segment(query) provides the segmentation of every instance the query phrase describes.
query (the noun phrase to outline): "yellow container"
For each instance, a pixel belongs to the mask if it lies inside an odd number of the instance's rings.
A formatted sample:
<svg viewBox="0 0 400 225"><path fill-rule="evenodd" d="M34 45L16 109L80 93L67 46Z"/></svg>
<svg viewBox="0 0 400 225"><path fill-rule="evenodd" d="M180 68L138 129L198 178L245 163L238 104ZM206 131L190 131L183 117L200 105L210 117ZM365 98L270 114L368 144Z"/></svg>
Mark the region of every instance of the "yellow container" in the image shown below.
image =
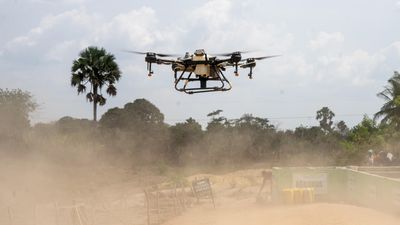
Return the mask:
<svg viewBox="0 0 400 225"><path fill-rule="evenodd" d="M310 203L314 202L315 197L314 190L313 188L304 188L303 195L303 202L306 203Z"/></svg>
<svg viewBox="0 0 400 225"><path fill-rule="evenodd" d="M294 202L294 193L293 189L289 188L285 189L283 189L282 192L283 199L284 203L289 204L295 203Z"/></svg>
<svg viewBox="0 0 400 225"><path fill-rule="evenodd" d="M303 195L304 189L302 188L294 188L293 190L294 194L293 199L294 199L294 203L303 203Z"/></svg>
<svg viewBox="0 0 400 225"><path fill-rule="evenodd" d="M295 204L304 203L310 203L314 202L315 198L315 195L314 188L286 188L288 189L283 189L282 192L283 202L287 204L292 204L297 203Z"/></svg>

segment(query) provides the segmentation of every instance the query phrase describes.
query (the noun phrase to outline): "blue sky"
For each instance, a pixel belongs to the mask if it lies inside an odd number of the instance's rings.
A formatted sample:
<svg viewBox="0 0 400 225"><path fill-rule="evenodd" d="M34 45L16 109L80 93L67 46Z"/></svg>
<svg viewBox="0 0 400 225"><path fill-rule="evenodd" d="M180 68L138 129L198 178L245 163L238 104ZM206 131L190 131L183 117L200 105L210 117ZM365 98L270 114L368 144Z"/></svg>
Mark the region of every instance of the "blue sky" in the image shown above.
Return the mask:
<svg viewBox="0 0 400 225"><path fill-rule="evenodd" d="M69 85L71 63L81 50L90 45L102 46L115 55L123 73L122 78L117 85L118 93L116 97L110 98L105 106L100 108L100 115L112 107L121 107L137 98L145 98L156 104L165 115L167 122L172 124L193 117L203 124L207 122L206 114L217 109L222 109L226 117L235 118L247 113L271 119L272 123L283 129L297 127L301 124L309 126L316 125L315 112L324 106L331 108L337 115L335 121L343 120L350 126L357 124L365 113L371 115L378 111L383 101L376 97L395 70L400 70L400 30L397 25L400 20L400 0L367 1L355 0L320 1L312 0L296 1L292 0L270 1L243 0L177 1L141 1L123 0L118 2L85 0L0 0L0 75L2 79L0 88L20 88L31 92L41 107L32 116L32 122L50 122L66 115L81 118L92 118L91 105ZM246 78L247 71L243 71L240 77L234 77L232 70L227 73L234 88L229 92L208 94L187 95L175 91L173 87L173 75L169 67L155 67L155 76L148 78L143 57L124 53L123 49L179 53L190 52L201 47L210 52L226 52L245 49L257 49L262 51L248 55L282 54L282 57L259 62L255 68L253 81Z"/></svg>

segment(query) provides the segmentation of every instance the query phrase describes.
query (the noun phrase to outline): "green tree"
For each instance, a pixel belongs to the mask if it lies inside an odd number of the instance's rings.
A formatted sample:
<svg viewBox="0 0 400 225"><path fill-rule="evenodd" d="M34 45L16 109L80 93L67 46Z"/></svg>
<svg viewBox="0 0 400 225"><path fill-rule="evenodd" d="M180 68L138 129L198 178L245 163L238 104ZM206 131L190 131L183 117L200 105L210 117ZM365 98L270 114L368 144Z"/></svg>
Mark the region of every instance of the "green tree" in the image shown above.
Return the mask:
<svg viewBox="0 0 400 225"><path fill-rule="evenodd" d="M394 125L398 130L400 127L400 75L396 70L393 76L388 80L388 84L383 91L376 95L386 101L379 111L374 115L374 121L382 117L381 123L390 124Z"/></svg>
<svg viewBox="0 0 400 225"><path fill-rule="evenodd" d="M321 127L316 126L308 127L302 125L300 126L295 128L294 135L297 138L301 140L306 140L312 143L317 143L321 141L323 139L324 133L321 128Z"/></svg>
<svg viewBox="0 0 400 225"><path fill-rule="evenodd" d="M6 89L0 89L0 136L3 138L9 139L7 138L17 139L21 138L24 131L30 127L29 114L35 110L38 106L34 100L32 95L28 92L17 89L10 90Z"/></svg>
<svg viewBox="0 0 400 225"><path fill-rule="evenodd" d="M164 121L164 116L157 107L146 99L137 99L132 103L128 103L122 108L114 108L107 111L101 118L99 122L103 136L104 144L114 150L118 151L122 151L129 154L134 154L139 163L146 163L159 161L164 159L165 153L169 151L168 138L168 128Z"/></svg>
<svg viewBox="0 0 400 225"><path fill-rule="evenodd" d="M211 119L207 126L207 131L216 131L230 126L230 122L226 119L227 118L219 115L224 111L219 109L208 114L206 115Z"/></svg>
<svg viewBox="0 0 400 225"><path fill-rule="evenodd" d="M124 108L113 108L107 111L101 118L99 122L102 127L107 128L119 128L125 130L140 130L147 129L150 127L155 127L164 126L164 116L158 108L152 103L145 99L137 99L132 103L128 103L124 105Z"/></svg>
<svg viewBox="0 0 400 225"><path fill-rule="evenodd" d="M376 123L376 122L367 116L364 116L363 120L358 124L352 128L350 130L347 135L346 140L342 141L341 144L344 149L338 156L337 161L340 165L357 164L363 163L367 154L367 149L372 149L376 150L382 148L385 141L384 138L383 131Z"/></svg>
<svg viewBox="0 0 400 225"><path fill-rule="evenodd" d="M97 105L103 106L106 102L106 98L102 94L102 88L107 85L106 93L114 97L117 93L117 88L113 85L120 79L121 73L113 55L106 52L105 48L89 47L80 52L78 59L74 60L71 70L72 74L71 79L71 86L77 87L78 94L87 92L87 85L90 85L90 90L86 95L87 100L93 103L93 120L97 121Z"/></svg>
<svg viewBox="0 0 400 225"><path fill-rule="evenodd" d="M178 123L170 127L170 134L171 138L170 145L169 151L170 150L168 157L177 164L181 164L181 159L184 154L186 154L186 158L194 158L196 151L196 146L202 148L198 145L202 140L203 132L201 126L197 121L192 118L188 118L184 123Z"/></svg>
<svg viewBox="0 0 400 225"><path fill-rule="evenodd" d="M268 119L266 118L255 117L251 114L244 114L238 119L233 122L235 127L238 128L250 128L256 130L273 130L275 129L274 125L272 125L270 124Z"/></svg>
<svg viewBox="0 0 400 225"><path fill-rule="evenodd" d="M273 138L275 131L275 127L268 122L270 121L266 118L255 117L251 114L244 114L238 119L233 120L233 129L236 134L242 138L241 142L246 145L242 146L244 151L243 154L244 157L254 160L261 160L264 156L268 156L265 158L270 158L273 153L271 146ZM238 147L238 142L233 145Z"/></svg>
<svg viewBox="0 0 400 225"><path fill-rule="evenodd" d="M79 119L73 118L69 116L66 116L61 118L57 121L54 124L58 131L63 134L69 134L78 133L78 135L90 130L92 127L93 121L86 119Z"/></svg>
<svg viewBox="0 0 400 225"><path fill-rule="evenodd" d="M344 137L348 134L349 130L349 129L344 121L339 121L336 125L336 127L337 131L340 136Z"/></svg>
<svg viewBox="0 0 400 225"><path fill-rule="evenodd" d="M383 143L382 142L382 137L380 136L382 131L377 125L375 121L371 119L367 116L364 116L363 120L357 125L351 129L348 135L348 140L361 146L366 145L364 146L369 146L373 147L378 146Z"/></svg>
<svg viewBox="0 0 400 225"><path fill-rule="evenodd" d="M326 133L330 133L333 129L332 127L333 123L333 118L335 115L328 107L324 107L317 111L316 115L316 119L319 120L320 126L322 130Z"/></svg>

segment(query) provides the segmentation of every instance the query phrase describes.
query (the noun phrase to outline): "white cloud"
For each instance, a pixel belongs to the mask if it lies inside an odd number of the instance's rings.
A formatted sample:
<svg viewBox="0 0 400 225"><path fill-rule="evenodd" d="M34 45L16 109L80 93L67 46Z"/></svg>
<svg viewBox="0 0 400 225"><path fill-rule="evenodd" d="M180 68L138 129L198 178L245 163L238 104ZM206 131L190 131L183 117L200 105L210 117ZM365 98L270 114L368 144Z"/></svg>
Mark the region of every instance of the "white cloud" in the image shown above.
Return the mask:
<svg viewBox="0 0 400 225"><path fill-rule="evenodd" d="M361 50L355 50L352 54L344 56L338 60L337 65L337 70L340 76L348 79L352 81L354 85L363 85L373 81L372 77L377 68L384 62L385 56L379 53L371 54L365 51Z"/></svg>
<svg viewBox="0 0 400 225"><path fill-rule="evenodd" d="M357 50L341 56L319 56L316 61L318 78L322 81L331 83L338 82L343 82L347 85L361 86L368 85L374 82L374 76L386 59L385 55L380 52L370 53L364 50Z"/></svg>
<svg viewBox="0 0 400 225"><path fill-rule="evenodd" d="M400 41L396 41L398 42L394 42L391 46L392 47L397 51L399 57L400 55Z"/></svg>
<svg viewBox="0 0 400 225"><path fill-rule="evenodd" d="M161 25L158 20L155 12L152 8L146 7L141 7L141 8L130 11L126 13L122 13L112 18L110 22L102 24L99 29L95 33L95 41L100 42L115 42L120 44L118 45L125 45L125 48L145 48L156 44L159 45L162 43L167 45L174 42L177 38L179 31L174 29L173 27L165 26Z"/></svg>
<svg viewBox="0 0 400 225"><path fill-rule="evenodd" d="M76 34L67 28L73 28L77 30L75 31L87 30L94 24L95 16L90 15L86 13L85 9L73 9L75 10L66 11L60 14L56 15L49 15L43 18L39 24L39 25L33 28L26 34L17 37L10 41L6 45L6 50L12 52L18 51L19 49L27 47L33 47L39 44L44 45L48 48L54 47L50 44L53 43L65 40L67 38L76 38ZM42 46L41 47L45 48L41 50L46 50L46 47Z"/></svg>
<svg viewBox="0 0 400 225"><path fill-rule="evenodd" d="M71 56L67 54L66 53L70 51L71 47L73 49L79 44L75 41L65 41L59 44L58 44L52 48L46 53L45 58L50 61L54 61L61 62L71 60L71 58L67 58Z"/></svg>
<svg viewBox="0 0 400 225"><path fill-rule="evenodd" d="M56 4L60 3L69 4L82 4L91 0L30 0L28 1L34 3L51 4Z"/></svg>
<svg viewBox="0 0 400 225"><path fill-rule="evenodd" d="M24 47L28 46L29 47L36 45L36 41L32 38L29 36L21 36L14 38L14 39L6 44L6 48L12 48L17 46Z"/></svg>
<svg viewBox="0 0 400 225"><path fill-rule="evenodd" d="M152 8L146 7L142 7L125 13L121 13L109 18L101 17L95 14L88 14L84 8L69 10L56 15L51 15L45 16L37 26L31 29L25 34L14 38L5 45L4 51L19 57L22 51L26 57L39 57L44 59L57 61L70 60L83 48L89 45L95 45L106 46L114 50L129 49L142 49L157 48L157 46L169 46L165 48L173 48L173 44L178 40L177 35L181 34L177 27L164 26L159 23L156 13Z"/></svg>
<svg viewBox="0 0 400 225"><path fill-rule="evenodd" d="M344 35L340 32L326 33L328 32L319 32L316 38L310 41L310 45L311 49L319 49L324 48L330 45L334 45L341 44L344 42Z"/></svg>
<svg viewBox="0 0 400 225"><path fill-rule="evenodd" d="M396 4L397 9L400 9L400 1L397 1Z"/></svg>
<svg viewBox="0 0 400 225"><path fill-rule="evenodd" d="M190 13L190 17L195 21L200 23L207 24L211 29L217 27L230 21L231 17L230 12L232 8L232 2L228 0L210 0L203 5L192 12Z"/></svg>
<svg viewBox="0 0 400 225"><path fill-rule="evenodd" d="M293 36L286 28L285 24L261 23L248 19L246 15L238 13L250 3L246 1L235 2L227 0L210 0L186 15L187 19L181 21L188 21L180 26L190 29L186 30L187 36L183 37L185 42L190 42L195 48L204 48L209 51L220 52L239 50L265 50L268 54L281 53L289 48L293 42Z"/></svg>

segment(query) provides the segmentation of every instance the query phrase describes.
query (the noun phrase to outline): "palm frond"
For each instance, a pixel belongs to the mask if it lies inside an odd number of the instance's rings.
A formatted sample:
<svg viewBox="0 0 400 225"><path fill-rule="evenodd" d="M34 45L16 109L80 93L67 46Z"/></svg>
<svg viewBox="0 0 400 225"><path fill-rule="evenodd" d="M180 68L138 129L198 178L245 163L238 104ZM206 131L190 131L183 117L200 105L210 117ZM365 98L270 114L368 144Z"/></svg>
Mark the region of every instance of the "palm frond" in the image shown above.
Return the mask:
<svg viewBox="0 0 400 225"><path fill-rule="evenodd" d="M106 104L106 100L102 95L98 95L96 96L97 102L98 102L100 106L102 106Z"/></svg>
<svg viewBox="0 0 400 225"><path fill-rule="evenodd" d="M94 96L92 92L88 92L90 93L87 93L86 98L89 102L93 102L94 98Z"/></svg>
<svg viewBox="0 0 400 225"><path fill-rule="evenodd" d="M116 87L114 85L110 84L107 89L106 91L108 95L109 94L111 96L115 96L117 93Z"/></svg>
<svg viewBox="0 0 400 225"><path fill-rule="evenodd" d="M79 84L77 90L79 95L79 93L82 93L86 91L86 86L82 84Z"/></svg>

